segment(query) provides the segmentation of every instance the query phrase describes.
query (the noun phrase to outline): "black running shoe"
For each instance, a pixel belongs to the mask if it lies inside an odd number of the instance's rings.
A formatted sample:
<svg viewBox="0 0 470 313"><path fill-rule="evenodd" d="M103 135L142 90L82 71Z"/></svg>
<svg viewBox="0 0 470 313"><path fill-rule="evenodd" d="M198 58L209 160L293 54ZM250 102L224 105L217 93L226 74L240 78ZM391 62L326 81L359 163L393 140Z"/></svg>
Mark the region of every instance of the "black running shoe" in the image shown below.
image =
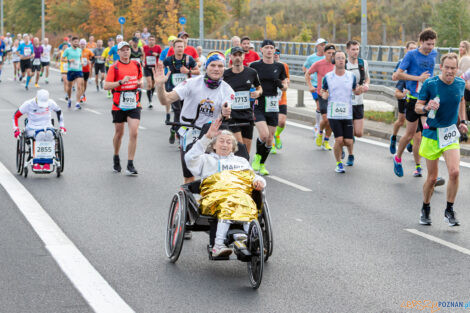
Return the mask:
<svg viewBox="0 0 470 313"><path fill-rule="evenodd" d="M421 215L419 223L422 225L431 225L430 210L430 208L424 209L426 208L422 208L421 213Z"/></svg>
<svg viewBox="0 0 470 313"><path fill-rule="evenodd" d="M120 173L122 168L121 169L120 161L119 157L114 156L113 161L114 164L113 167L114 172L119 173Z"/></svg>
<svg viewBox="0 0 470 313"><path fill-rule="evenodd" d="M441 177L437 177L437 179L435 185L434 185L435 187L444 185L445 183L445 179Z"/></svg>
<svg viewBox="0 0 470 313"><path fill-rule="evenodd" d="M446 209L444 214L445 218L445 221L448 222L449 226L459 226L459 222L456 218L455 216L455 212L452 210L448 210Z"/></svg>
<svg viewBox="0 0 470 313"><path fill-rule="evenodd" d="M169 113L167 113L166 116L165 123L171 122L170 121L170 119L171 117Z"/></svg>
<svg viewBox="0 0 470 313"><path fill-rule="evenodd" d="M170 144L174 144L175 142L175 131L171 130L170 129L170 133L169 142Z"/></svg>
<svg viewBox="0 0 470 313"><path fill-rule="evenodd" d="M152 102L149 102L148 107L150 109L154 108L153 107Z"/></svg>
<svg viewBox="0 0 470 313"><path fill-rule="evenodd" d="M135 176L139 174L138 173L133 164L128 164L127 167L126 173L127 175L131 175Z"/></svg>
<svg viewBox="0 0 470 313"><path fill-rule="evenodd" d="M101 91L100 90L98 85L96 85L97 92Z"/></svg>

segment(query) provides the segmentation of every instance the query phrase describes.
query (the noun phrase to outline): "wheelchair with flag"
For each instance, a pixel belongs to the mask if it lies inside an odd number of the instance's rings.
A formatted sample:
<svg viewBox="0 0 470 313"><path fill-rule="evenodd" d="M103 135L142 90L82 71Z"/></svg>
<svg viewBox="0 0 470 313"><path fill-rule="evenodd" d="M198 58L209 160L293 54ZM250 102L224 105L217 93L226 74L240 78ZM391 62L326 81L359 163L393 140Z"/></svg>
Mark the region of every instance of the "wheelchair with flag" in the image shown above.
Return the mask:
<svg viewBox="0 0 470 313"><path fill-rule="evenodd" d="M52 141L39 141L35 140L35 136L28 136L26 129L23 129L17 139L16 160L16 169L18 174L27 177L29 171L38 174L49 174L55 171L58 178L64 170L64 147L62 135L59 129L51 128L47 128L43 130L37 130L36 133L43 131L51 131L54 137ZM49 164L49 170L39 169L41 170L35 169L35 164ZM27 125L27 118L25 121L25 125Z"/></svg>

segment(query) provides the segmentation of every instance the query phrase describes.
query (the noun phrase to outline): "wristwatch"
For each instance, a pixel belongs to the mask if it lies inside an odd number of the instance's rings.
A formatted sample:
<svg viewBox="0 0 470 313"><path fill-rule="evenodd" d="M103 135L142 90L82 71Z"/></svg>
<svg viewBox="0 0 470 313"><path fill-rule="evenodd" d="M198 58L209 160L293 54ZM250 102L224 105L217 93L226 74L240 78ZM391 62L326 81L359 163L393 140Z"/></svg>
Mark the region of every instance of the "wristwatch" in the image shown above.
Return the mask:
<svg viewBox="0 0 470 313"><path fill-rule="evenodd" d="M120 86L122 85L122 81L120 79L118 82Z"/></svg>
<svg viewBox="0 0 470 313"><path fill-rule="evenodd" d="M461 119L460 124L463 124L468 125L468 121L464 120L462 120Z"/></svg>

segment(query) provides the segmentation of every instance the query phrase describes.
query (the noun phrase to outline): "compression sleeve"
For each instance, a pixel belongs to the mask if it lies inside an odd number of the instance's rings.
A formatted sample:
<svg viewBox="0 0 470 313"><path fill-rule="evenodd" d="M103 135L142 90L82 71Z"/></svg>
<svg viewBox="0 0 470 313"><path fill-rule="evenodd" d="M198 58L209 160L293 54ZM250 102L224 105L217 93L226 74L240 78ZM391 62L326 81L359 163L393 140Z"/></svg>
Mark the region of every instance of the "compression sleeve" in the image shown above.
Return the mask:
<svg viewBox="0 0 470 313"><path fill-rule="evenodd" d="M60 127L64 127L64 123L63 116L61 112L61 110L57 110L59 111L56 111L58 122L59 120L59 125Z"/></svg>
<svg viewBox="0 0 470 313"><path fill-rule="evenodd" d="M13 127L14 129L18 128L18 120L23 114L18 110L17 110L14 115L13 120Z"/></svg>

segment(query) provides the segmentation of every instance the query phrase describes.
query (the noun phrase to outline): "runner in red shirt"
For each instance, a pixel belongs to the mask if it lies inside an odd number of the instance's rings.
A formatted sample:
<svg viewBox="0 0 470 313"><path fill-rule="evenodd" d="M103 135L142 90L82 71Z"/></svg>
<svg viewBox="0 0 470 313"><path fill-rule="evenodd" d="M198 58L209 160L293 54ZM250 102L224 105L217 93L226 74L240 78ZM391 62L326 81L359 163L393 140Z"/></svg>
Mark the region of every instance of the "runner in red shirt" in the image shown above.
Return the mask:
<svg viewBox="0 0 470 313"><path fill-rule="evenodd" d="M249 66L249 64L255 61L260 60L260 56L255 51L251 50L250 49L250 38L247 36L245 36L241 38L241 46L245 52L245 58L243 62L244 66Z"/></svg>
<svg viewBox="0 0 470 313"><path fill-rule="evenodd" d="M113 103L112 110L113 122L115 125L115 133L113 141L114 151L114 172L121 172L121 168L119 156L119 152L124 132L124 123L128 122L129 135L127 175L138 175L137 171L134 166L133 162L136 149L138 129L140 123L141 107L140 99L141 95L140 89L143 84L141 65L137 62L130 60L130 46L126 41L121 41L118 45L118 54L120 59L109 68L104 86L104 90L113 90Z"/></svg>
<svg viewBox="0 0 470 313"><path fill-rule="evenodd" d="M199 56L195 47L188 45L189 34L183 31L178 34L178 38L179 38L183 39L185 48L184 50L184 54L189 55L198 63L199 61ZM168 52L167 57L174 55L174 50L171 46Z"/></svg>
<svg viewBox="0 0 470 313"><path fill-rule="evenodd" d="M144 76L146 77L147 89L147 95L149 103L148 107L149 109L153 108L152 101L153 94L155 90L155 81L153 75L153 69L158 62L159 62L159 58L162 51L161 47L155 44L155 38L152 34L148 39L149 44L144 46L143 48L145 56Z"/></svg>

